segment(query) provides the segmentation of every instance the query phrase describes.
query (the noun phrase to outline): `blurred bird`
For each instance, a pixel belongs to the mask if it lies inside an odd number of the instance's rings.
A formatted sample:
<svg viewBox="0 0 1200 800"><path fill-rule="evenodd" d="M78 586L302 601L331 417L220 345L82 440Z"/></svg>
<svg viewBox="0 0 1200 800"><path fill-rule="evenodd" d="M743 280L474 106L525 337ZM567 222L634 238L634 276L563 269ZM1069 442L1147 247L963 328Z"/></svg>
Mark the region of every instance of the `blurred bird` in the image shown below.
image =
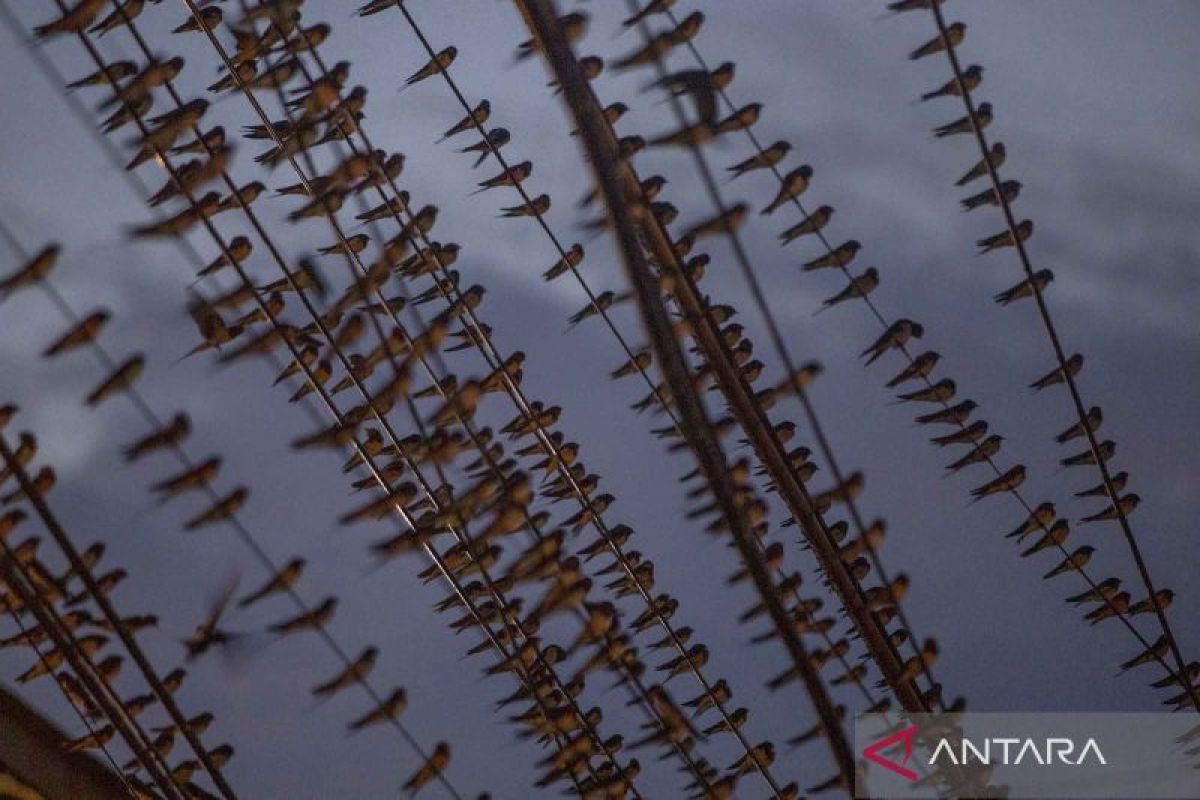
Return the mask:
<svg viewBox="0 0 1200 800"><path fill-rule="evenodd" d="M1034 224L1031 220L1024 220L1016 226L1017 237L1013 238L1012 231L1006 229L996 234L977 240L976 244L980 249L979 256L997 249L1015 246L1016 242L1023 242L1029 239L1033 232Z"/></svg>
<svg viewBox="0 0 1200 800"><path fill-rule="evenodd" d="M982 82L983 67L977 65L971 65L962 71L962 84L956 79L952 79L936 90L922 94L920 99L924 102L937 98L950 96L957 97L962 95L963 86L969 92L975 90Z"/></svg>
<svg viewBox="0 0 1200 800"><path fill-rule="evenodd" d="M986 159L982 159L960 178L956 181L955 186L962 186L988 174L988 166L989 162L993 168L997 169L1006 161L1006 149L1004 143L996 142L992 146Z"/></svg>
<svg viewBox="0 0 1200 800"><path fill-rule="evenodd" d="M783 160L792 149L792 145L788 142L780 140L758 153L728 168L727 171L733 173L732 178L736 178L755 170L773 167Z"/></svg>
<svg viewBox="0 0 1200 800"><path fill-rule="evenodd" d="M405 783L403 788L408 792L409 797L415 796L421 789L443 773L448 766L451 756L449 745L444 742L439 742L435 747L433 752L424 763Z"/></svg>
<svg viewBox="0 0 1200 800"><path fill-rule="evenodd" d="M948 47L953 48L961 44L965 37L966 25L960 22L955 22L946 28L944 37L940 34L911 52L909 56L910 60L916 60L926 56L942 52Z"/></svg>
<svg viewBox="0 0 1200 800"><path fill-rule="evenodd" d="M1041 294L1054 279L1054 275L1051 270L1045 269L1039 271L1033 275L1032 279L1025 280L1002 292L996 294L993 298L996 303L1006 306L1018 300L1033 297L1035 293Z"/></svg>
<svg viewBox="0 0 1200 800"><path fill-rule="evenodd" d="M1082 518L1081 522L1085 523L1118 519L1118 517L1131 515L1140 503L1140 497L1136 494L1123 495L1116 506L1111 504L1101 512Z"/></svg>
<svg viewBox="0 0 1200 800"><path fill-rule="evenodd" d="M1080 354L1076 353L1069 357L1065 363L1065 368L1056 368L1029 385L1035 391L1039 391L1050 386L1065 382L1067 376L1072 378L1080 372L1085 358Z"/></svg>
<svg viewBox="0 0 1200 800"><path fill-rule="evenodd" d="M944 138L954 135L974 133L975 128L972 124L972 116L965 116L954 121L935 128L934 133L936 138ZM991 102L983 102L977 108L973 118L980 131L986 129L990 124L993 118L993 112Z"/></svg>
<svg viewBox="0 0 1200 800"><path fill-rule="evenodd" d="M861 244L856 240L848 240L848 241L831 250L824 255L803 264L802 269L806 272L829 268L839 268L848 266L856 257L861 248Z"/></svg>

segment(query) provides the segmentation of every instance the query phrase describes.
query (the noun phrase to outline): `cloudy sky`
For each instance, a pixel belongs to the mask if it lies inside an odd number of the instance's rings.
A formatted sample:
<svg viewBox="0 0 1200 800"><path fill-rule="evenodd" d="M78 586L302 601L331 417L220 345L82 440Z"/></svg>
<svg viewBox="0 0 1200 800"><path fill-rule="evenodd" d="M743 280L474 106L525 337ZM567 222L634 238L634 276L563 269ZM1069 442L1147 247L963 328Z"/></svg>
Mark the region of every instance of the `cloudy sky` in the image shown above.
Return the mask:
<svg viewBox="0 0 1200 800"><path fill-rule="evenodd" d="M1186 655L1200 651L1194 514L1200 432L1194 397L1200 381L1199 213L1200 88L1193 76L1200 7L1190 2L949 3L947 13L970 24L961 58L987 67L979 95L997 109L990 135L1009 147L1003 174L1025 184L1016 212L1037 222L1030 255L1057 277L1047 296L1067 349L1088 355L1080 383L1087 401L1105 407L1104 435L1120 442L1116 463L1144 501L1133 521L1157 583L1179 591L1171 616ZM254 491L243 520L277 560L301 553L313 564L300 589L313 602L336 592L342 600L332 631L349 651L379 645L376 687L407 686L411 707L404 721L423 743L450 740L455 757L448 775L461 792L528 797L537 752L491 706L514 685L478 677L482 659L460 660L473 635L455 636L430 609L443 590L417 582L418 560L400 560L373 572L366 544L395 530L392 523L341 529L335 520L354 503L335 454L293 451L289 443L315 426L262 361L221 369L202 356L175 364L197 337L183 310L194 267L172 245L131 242L124 230L146 219L144 207L7 29L0 57L0 217L33 250L54 239L65 247L53 281L77 310L114 309L104 344L114 353L146 352L150 366L140 387L163 416L186 408L196 425L189 452L225 455L221 487L245 481ZM1027 498L1054 501L1072 520L1096 509L1070 496L1097 478L1058 467L1053 435L1072 421L1065 392L1028 393L1026 385L1051 367L1052 354L1031 304L1002 309L990 297L1021 279L1013 253L976 258L974 241L1003 227L994 208L961 214L953 181L979 157L970 138L934 142L931 129L962 114L957 101L917 104L912 99L949 78L942 57L911 63L905 54L935 33L926 14L881 20L881 3L759 1L699 4L708 17L697 44L708 62L737 61L734 102L765 102L758 137L795 145L785 168L808 162L816 174L805 203L837 207L830 238L864 243L857 267L878 266L883 282L875 297L885 315L920 319L943 368L1005 439L1004 462L1028 465ZM467 196L494 169L433 141L462 114L443 84L432 80L399 94L396 88L426 57L397 12L357 20L346 3L309 1L304 19L332 23L325 60L352 59L351 82L370 86L366 125L375 145L408 155L402 183L419 202L441 207L436 239L460 242L462 279L488 286L483 312L503 352L525 351L527 395L566 407L561 428L618 501L606 517L636 528L635 547L658 563L656 588L680 597L679 623L695 627L714 655L706 675L729 678L738 704L752 709L747 738L780 743L777 776L811 786L832 772L822 745L784 751L781 741L813 724L812 712L799 686L769 696L761 685L785 663L777 645L745 646L753 631L735 625L753 592L721 585L732 564L727 549L682 516L688 505L674 478L691 467L647 435L661 421L627 410L641 387L606 377L623 359L608 331L591 321L568 333L566 319L586 302L577 284L539 279L557 256L533 223L496 217L519 198L499 191ZM816 245L777 246L776 233L797 220L789 209L748 222L743 235L796 359L818 359L827 369L811 393L843 467L864 470L863 514L890 522L884 564L913 578L907 610L917 634L942 643L936 678L979 710L1148 710L1160 707L1143 674L1112 678L1137 644L1112 621L1092 628L1061 598L1082 590L1074 576L1041 581L1054 557L1022 559L1005 534L1022 516L1010 497L969 505L968 491L988 475L942 476L947 461L881 384L902 366L893 357L865 370L856 356L879 332L863 306L851 304L813 318L821 300L842 288L838 276L799 272ZM163 624L143 640L165 673L226 575L255 586L264 574L229 530L181 534L199 499L158 506L145 488L174 469L167 459L120 467L119 450L145 428L124 400L87 411L80 400L101 377L87 353L46 363L37 354L64 326L53 306L32 291L0 305L0 401L17 400L61 478L51 503L81 544L100 538L132 576L115 598L126 613L158 612ZM241 659L199 661L179 698L189 713L211 708L219 719L206 739L238 748L226 774L244 797L390 797L416 765L413 754L386 728L347 738L343 725L369 705L354 689L315 708L308 690L338 668L315 636L275 642L256 634ZM409 4L435 46L458 45L454 72L469 99L491 98L494 122L512 130L511 160L534 159L533 190L553 195L549 222L564 241L586 242L586 279L599 290L625 286L609 240L581 229L575 202L588 188L565 112L543 89L547 72L535 59L514 66L513 49L527 35L509 3ZM193 97L216 78L216 56L200 37L168 34L186 15L182 2L152 6L139 21L160 51L188 59L179 89ZM737 305L774 382L781 372L724 242L713 241L706 287L714 299ZM674 124L639 74L603 76L595 85L602 99L630 104L621 133L661 134ZM664 175L682 227L712 212L683 152L647 152L636 161L640 173ZM292 260L332 241L326 224L285 225L295 200L264 197L256 206ZM583 3L593 20L580 51L614 59L636 47L636 34L618 35L623 2ZM1136 578L1116 525L1080 527L1071 542L1097 546L1093 575ZM603 732L635 737L640 719L598 675L584 698L604 708ZM679 775L647 753L640 754L648 796L682 796ZM759 172L722 187L727 198L764 206L776 188ZM69 77L92 71L77 42L62 40L43 49ZM233 630L256 631L292 612L279 600L228 620ZM68 709L48 684L21 692L74 733ZM209 112L231 131L258 120L236 95ZM734 134L707 147L719 167L749 156L746 139ZM784 528L789 560L819 595L811 557ZM260 144L240 142L232 173L240 183L261 176L251 159ZM723 767L738 755L720 736L698 751ZM109 58L132 57L133 42L120 32L101 40ZM0 654L0 679L10 680L28 665L27 653ZM50 17L51 4L18 4L26 27ZM513 415L499 396L481 414L492 425ZM482 371L478 357L458 355L449 363L462 376ZM277 276L261 249L248 265L264 282ZM632 341L642 340L630 307L615 316ZM217 219L227 236L249 231L230 213ZM670 686L681 700L695 695L696 685L679 677ZM150 166L137 173L155 189L165 177ZM800 421L799 407L784 401L774 414ZM200 231L192 240L206 259L216 252ZM272 188L295 181L285 168L267 179ZM861 703L857 695L834 689L837 702ZM767 794L748 777L744 797ZM682 51L670 65L695 66Z"/></svg>

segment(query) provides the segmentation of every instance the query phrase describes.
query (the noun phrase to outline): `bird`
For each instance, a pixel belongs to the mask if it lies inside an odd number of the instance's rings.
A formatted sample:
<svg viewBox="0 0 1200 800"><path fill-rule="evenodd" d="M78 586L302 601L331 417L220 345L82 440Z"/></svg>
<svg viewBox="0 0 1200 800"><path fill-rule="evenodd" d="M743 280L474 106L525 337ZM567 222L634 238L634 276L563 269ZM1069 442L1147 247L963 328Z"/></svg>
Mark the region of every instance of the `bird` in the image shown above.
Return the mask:
<svg viewBox="0 0 1200 800"><path fill-rule="evenodd" d="M866 357L868 366L874 362L890 349L896 349L902 347L913 338L921 338L925 331L921 324L906 318L902 318L894 322L867 348L860 353L860 357ZM853 252L857 252L858 243L852 240L837 250L833 251L832 255L848 245L854 245Z"/></svg>
<svg viewBox="0 0 1200 800"><path fill-rule="evenodd" d="M993 298L995 302L1002 306L1006 306L1018 300L1032 297L1036 294L1041 294L1054 279L1054 273L1048 269L1043 269L1034 274L1032 278L1023 281L1006 290L996 294Z"/></svg>
<svg viewBox="0 0 1200 800"><path fill-rule="evenodd" d="M990 102L983 102L976 109L973 117L969 115L945 124L934 129L935 138L944 138L954 135L973 133L976 125L981 132L989 126L993 118L993 110Z"/></svg>
<svg viewBox="0 0 1200 800"><path fill-rule="evenodd" d="M1001 142L997 142L992 145L986 158L982 159L955 182L955 186L962 186L988 174L988 165L997 170L1006 161L1006 146Z"/></svg>
<svg viewBox="0 0 1200 800"><path fill-rule="evenodd" d="M269 596L291 590L296 584L303 573L307 563L305 558L296 557L290 560L283 566L279 568L263 586L242 598L238 602L238 608L246 608Z"/></svg>
<svg viewBox="0 0 1200 800"><path fill-rule="evenodd" d="M932 412L916 417L917 424L946 424L962 426L978 406L975 401L968 399L938 411Z"/></svg>
<svg viewBox="0 0 1200 800"><path fill-rule="evenodd" d="M998 192L990 188L962 200L961 204L964 210L969 211L985 205L992 205L996 206L1013 202L1019 195L1022 186L1020 182L1013 180L1002 182Z"/></svg>
<svg viewBox="0 0 1200 800"><path fill-rule="evenodd" d="M223 12L219 5L210 5L198 10L197 14L191 15L181 24L171 31L176 34L188 32L210 31L219 27L223 18Z"/></svg>
<svg viewBox="0 0 1200 800"><path fill-rule="evenodd" d="M1084 361L1083 354L1075 353L1064 362L1063 367L1057 367L1028 385L1035 392L1066 381L1068 377L1073 378L1081 371Z"/></svg>
<svg viewBox="0 0 1200 800"><path fill-rule="evenodd" d="M857 240L848 240L848 241L829 251L825 254L802 264L802 270L806 272L829 268L844 268L854 261L862 246Z"/></svg>
<svg viewBox="0 0 1200 800"><path fill-rule="evenodd" d="M504 186L518 186L532 174L533 166L531 161L527 160L518 164L510 166L497 175L478 183L479 188L474 194L493 188Z"/></svg>
<svg viewBox="0 0 1200 800"><path fill-rule="evenodd" d="M1093 406L1087 412L1083 420L1072 425L1054 438L1057 443L1062 444L1084 435L1087 431L1094 432L1100 427L1103 420L1103 412L1099 406Z"/></svg>
<svg viewBox="0 0 1200 800"><path fill-rule="evenodd" d="M909 365L886 383L887 388L894 388L903 383L913 380L927 378L932 372L941 357L937 351L926 351L913 358Z"/></svg>
<svg viewBox="0 0 1200 800"><path fill-rule="evenodd" d="M238 584L238 577L234 575L227 579L211 604L207 615L197 626L189 638L183 641L186 652L186 660L191 661L205 653L214 646L228 644L241 635L228 632L219 627L221 618L226 611Z"/></svg>
<svg viewBox="0 0 1200 800"><path fill-rule="evenodd" d="M1003 248L1015 246L1017 242L1023 242L1029 239L1034 229L1034 221L1026 219L1016 225L1016 237L1014 238L1012 231L1007 229L993 235L977 240L976 244L980 248L979 255Z"/></svg>
<svg viewBox="0 0 1200 800"><path fill-rule="evenodd" d="M551 205L551 197L547 194L542 194L520 205L503 208L501 216L509 218L530 216L539 217L547 212Z"/></svg>
<svg viewBox="0 0 1200 800"><path fill-rule="evenodd" d="M921 95L920 100L923 102L942 97L957 97L962 95L963 86L969 92L975 90L982 82L983 67L976 65L971 65L962 71L962 80L961 85L957 78L950 80L937 89Z"/></svg>
<svg viewBox="0 0 1200 800"><path fill-rule="evenodd" d="M16 290L32 286L46 278L57 262L61 249L57 244L51 244L44 248L12 274L0 278L0 305Z"/></svg>
<svg viewBox="0 0 1200 800"><path fill-rule="evenodd" d="M403 787L410 797L415 796L421 789L443 773L448 766L451 758L450 746L445 742L439 742L431 754L421 766L405 783Z"/></svg>
<svg viewBox="0 0 1200 800"><path fill-rule="evenodd" d="M338 604L338 598L330 596L325 598L319 605L304 611L292 617L269 626L268 631L282 636L304 630L323 628L333 617Z"/></svg>
<svg viewBox="0 0 1200 800"><path fill-rule="evenodd" d="M1076 549L1042 577L1044 582L1065 572L1070 572L1083 569L1091 559L1096 549L1089 544Z"/></svg>
<svg viewBox="0 0 1200 800"><path fill-rule="evenodd" d="M365 648L359 656L343 668L337 675L313 688L312 693L319 699L327 699L342 689L357 683L363 682L374 668L379 652L374 646Z"/></svg>
<svg viewBox="0 0 1200 800"><path fill-rule="evenodd" d="M810 165L805 164L795 168L784 175L780 182L780 186L775 197L760 213L764 215L769 215L787 202L796 199L807 190L814 171ZM815 232L828 223L828 216L832 213L832 209L827 206L823 206L818 210L827 209L824 220L814 216L812 230L801 230L785 239L785 243L804 233Z"/></svg>
<svg viewBox="0 0 1200 800"><path fill-rule="evenodd" d="M491 107L489 99L483 99L465 116L448 129L444 133L436 142L439 143L474 128L481 128L491 116Z"/></svg>
<svg viewBox="0 0 1200 800"><path fill-rule="evenodd" d="M424 65L405 80L405 88L415 84L449 68L456 58L458 53L457 48L453 46L448 46L439 52Z"/></svg>
<svg viewBox="0 0 1200 800"><path fill-rule="evenodd" d="M781 140L776 142L754 155L732 166L728 167L727 171L733 173L732 178L736 178L755 170L773 167L783 160L791 150L792 146L789 142Z"/></svg>
<svg viewBox="0 0 1200 800"><path fill-rule="evenodd" d="M926 56L942 52L948 47L953 48L961 44L965 37L966 27L965 23L955 22L945 29L944 36L940 34L912 51L909 56L909 60L917 60Z"/></svg>
<svg viewBox="0 0 1200 800"><path fill-rule="evenodd" d="M1075 496L1080 498L1095 497L1103 497L1108 495L1107 485L1103 480L1100 483L1088 489L1075 493ZM1111 481L1114 491L1118 493L1124 490L1128 482L1129 476L1127 471L1122 471L1110 476Z"/></svg>
<svg viewBox="0 0 1200 800"><path fill-rule="evenodd" d="M472 168L478 168L493 150L499 150L511 140L511 134L506 128L493 128L487 132L486 136L477 143L459 150L460 153L480 153Z"/></svg>
<svg viewBox="0 0 1200 800"><path fill-rule="evenodd" d="M827 225L834 212L833 208L827 205L822 205L803 220L784 231L779 236L782 245L786 245L800 236L817 233Z"/></svg>
<svg viewBox="0 0 1200 800"><path fill-rule="evenodd" d="M879 274L877 268L871 266L858 276L851 276L849 284L838 293L824 300L821 307L816 313L818 314L825 310L850 299L863 298L867 296L879 286Z"/></svg>
<svg viewBox="0 0 1200 800"><path fill-rule="evenodd" d="M1098 513L1082 518L1081 522L1087 523L1092 522L1112 520L1130 515L1140 503L1141 499L1139 495L1131 493L1121 497L1116 505L1111 504Z"/></svg>
<svg viewBox="0 0 1200 800"><path fill-rule="evenodd" d="M348 723L347 727L351 733L359 731L376 724L390 720L394 721L400 717L407 705L406 692L404 688L398 688L382 700L380 704L364 715Z"/></svg>
<svg viewBox="0 0 1200 800"><path fill-rule="evenodd" d="M1097 453L1090 448L1063 459L1059 462L1065 467L1097 465ZM1106 440L1097 445L1098 454L1101 461L1107 462L1115 454L1116 444L1113 440Z"/></svg>

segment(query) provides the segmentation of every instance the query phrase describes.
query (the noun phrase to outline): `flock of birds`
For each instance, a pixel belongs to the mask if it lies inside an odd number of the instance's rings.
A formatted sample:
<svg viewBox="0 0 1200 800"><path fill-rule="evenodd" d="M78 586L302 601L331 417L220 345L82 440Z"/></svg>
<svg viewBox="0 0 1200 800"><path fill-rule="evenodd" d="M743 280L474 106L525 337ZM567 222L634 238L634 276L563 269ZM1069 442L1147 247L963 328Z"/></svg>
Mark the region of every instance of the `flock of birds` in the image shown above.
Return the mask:
<svg viewBox="0 0 1200 800"><path fill-rule="evenodd" d="M537 784L592 798L638 797L644 750L678 763L688 795L789 797L850 788L857 770L845 743L846 706L832 703L829 686L853 686L864 700L854 713L961 712L964 698L946 699L932 672L940 645L915 634L901 607L910 579L889 575L880 556L887 525L857 512L865 476L841 471L806 392L821 367L795 359L780 336L771 339L785 377L763 382L768 367L732 308L698 289L711 260L703 245L728 238L752 288L756 279L737 239L750 205L726 203L710 179L714 215L678 232L665 178L636 174L637 154L652 148L688 148L709 173L703 143L740 134L755 152L727 169L731 178L770 172L778 187L761 214L796 213L778 237L783 244L813 243L800 269L839 279L820 310L858 304L878 321L881 332L861 353L865 365L894 360L885 380L942 448L955 448L948 471L979 473L972 498L1010 497L1022 508L1012 537L1022 558L1053 557L1043 577L1075 583L1071 598L1092 624L1111 618L1129 630L1136 648L1121 670L1154 664L1171 707L1197 709L1197 662L1184 662L1164 613L1174 594L1153 584L1128 520L1139 503L1127 472L1109 472L1116 444L1096 437L1104 414L1084 404L1077 383L1085 358L1063 352L1044 298L1054 274L1033 269L1025 249L1035 225L1011 214L1022 184L999 177L1006 147L987 142L995 110L974 100L985 70L957 62L967 26L945 23L939 1L903 0L888 9L929 14L937 33L910 57L948 56L952 77L921 100L964 103L964 115L935 129L937 138L972 137L980 157L961 178L964 210L999 209L1005 227L979 239L980 253L1019 254L1021 280L994 297L999 305L1037 305L1055 356L1030 388L1071 396L1062 465L1093 476L1078 495L1104 504L1076 523L1118 523L1138 568L1135 578L1091 575L1092 544L1067 547L1074 526L1049 501L1033 501L1024 463L1002 464L1003 442L954 379L937 374L940 353L917 348L926 327L912 318L887 318L876 305L881 269L852 270L864 254L859 241L831 239L832 206L804 206L815 169L784 166L791 143L761 144L754 130L764 106L732 103L733 63L710 68L696 46L705 15L676 16L673 0L632 1L625 28L641 42L621 58L580 57L573 66L590 82L605 71L657 70L651 88L668 98L680 126L652 139L618 132L627 105L593 98L595 115L612 131L617 166L641 188L633 202L665 304L677 312L673 336L692 345L691 391L719 389L730 410L710 425L716 436L753 445L728 468L737 491L734 509L722 503L699 469L683 477L693 519L710 535L734 537L733 514L753 532L750 555L728 582L753 585L760 598L739 619L770 624L754 641L784 641L791 657L769 688L801 684L817 711L817 724L790 737L790 747L824 740L838 770L810 787L785 779L783 749L749 734L750 709L735 704L730 681L713 673L709 652L677 598L655 584L655 564L637 550L637 531L614 520L619 508L560 423L563 408L532 397L522 383L525 355L500 351L483 316L485 289L453 269L462 247L431 238L440 209L399 188L406 157L377 147L365 112L367 86L351 84L351 64L321 57L332 26L302 19L303 0L181 2L187 13L174 33L207 38L223 73L204 95L188 100L175 88L186 62L157 55L138 31L138 19L160 2L58 1L59 13L33 31L37 39L74 39L94 61L94 72L64 84L64 91L95 94L103 135L134 133L135 144L119 157L142 194L155 216L130 235L176 242L196 271L187 306L200 339L191 351L228 364L251 358L271 360L291 402L309 404L320 425L293 446L346 452L343 472L365 499L340 517L344 526L400 522L400 531L369 546L379 564L415 553L426 560L418 579L448 592L435 606L454 630L480 634L468 653L490 659L484 674L506 687L498 706L518 732L544 747ZM60 246L51 243L0 278L0 304L39 288L53 297L66 326L43 354L57 360L90 349L105 371L85 400L93 407L127 396L148 427L124 458L162 461L165 476L150 489L163 502L200 502L186 529L229 526L263 568L263 582L241 597L231 581L185 643L182 664L161 675L136 643L155 615L117 613L111 597L129 573L105 560L103 542L78 549L53 512L54 468L38 461L38 440L14 405L0 407L2 606L16 628L0 645L30 647L35 661L17 682L53 677L86 726L67 750L107 749L119 737L132 757L117 769L134 797L235 797L223 770L235 750L201 742L214 716L186 713L175 698L191 661L239 641L225 623L229 608L274 603L281 609L272 636L313 633L342 666L312 691L319 698L358 688L370 702L346 728L392 727L417 759L402 787L413 795L432 785L463 797L447 741L427 746L405 722L406 692L371 682L380 649L346 650L330 631L339 598L304 598L305 558L275 559L240 516L251 489L221 486L222 457L192 458L190 416L154 409L137 387L146 367L144 355L113 356L103 345L109 310L77 310L53 285ZM583 245L564 245L545 219L552 198L528 191L534 162L508 163L509 130L491 126L492 103L468 101L464 81L452 74L457 48L435 49L401 0L371 0L358 15L393 14L410 26L428 57L404 82L443 81L464 113L442 138L467 143L458 152L493 170L477 191L514 194L500 212L537 227L560 255L542 277L577 282L589 299L569 324L603 326L622 354L611 378L642 383L647 394L632 406L663 421L654 431L675 452L690 448L670 382L653 378L653 348L631 344L608 312L634 294L594 290L582 272ZM263 203L287 203L290 223L328 226L329 244L292 264L257 211ZM234 133L204 123L214 97L246 103L257 121L243 130L261 177L234 180ZM635 737L606 732L604 713L583 692L608 672L645 718ZM577 48L587 37L589 14L576 10L554 20L558 36ZM95 40L124 29L138 52L131 60L104 60ZM986 769L923 777L961 793L988 783ZM798 554L792 527L817 557L821 580L806 579L787 556ZM738 741L733 763L711 763L704 743L717 735ZM613 224L595 192L582 202L597 232ZM135 671L143 691L122 697L114 689L118 674ZM37 534L18 542L18 531L41 522L60 553L53 556ZM544 55L545 43L537 35L517 46L519 61ZM691 53L695 67L668 72L663 61L674 51ZM781 400L798 397L806 425L781 417ZM204 258L183 237L206 233L213 252ZM820 462L833 476L832 485L809 489ZM754 311L775 327L771 308L759 292ZM232 290L201 290L219 277L237 279ZM167 722L147 727L144 713L157 705ZM825 606L823 582L850 623ZM216 225L236 218L242 232L229 236ZM350 212L369 232L347 234ZM781 524L769 522L776 499L785 511ZM1153 616L1154 635L1130 620ZM481 410L512 418L489 426ZM816 432L812 447L800 443L805 425ZM267 176L286 175L272 198ZM546 0L517 0L525 11Z"/></svg>

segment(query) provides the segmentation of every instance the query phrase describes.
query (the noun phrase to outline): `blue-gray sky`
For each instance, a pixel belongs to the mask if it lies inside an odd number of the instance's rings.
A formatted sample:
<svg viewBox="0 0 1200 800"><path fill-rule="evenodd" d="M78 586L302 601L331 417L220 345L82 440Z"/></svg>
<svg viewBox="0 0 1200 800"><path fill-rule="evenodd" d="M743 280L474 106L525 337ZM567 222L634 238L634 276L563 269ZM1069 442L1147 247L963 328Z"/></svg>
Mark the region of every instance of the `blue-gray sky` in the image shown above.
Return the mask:
<svg viewBox="0 0 1200 800"><path fill-rule="evenodd" d="M1200 90L1193 76L1200 7L1190 3L1074 2L954 2L946 13L970 24L961 58L987 67L979 94L997 109L990 135L1009 146L1004 176L1024 181L1016 212L1037 222L1030 255L1057 275L1048 297L1068 349L1085 351L1084 398L1105 408L1105 427L1144 502L1133 520L1157 582L1179 591L1171 615L1186 655L1200 650L1193 511L1200 457L1194 395L1200 381L1197 272ZM374 682L409 687L408 724L425 744L448 738L455 751L450 776L462 790L528 797L535 753L489 705L513 685L478 679L481 660L459 661L472 635L453 636L429 608L442 592L416 582L417 560L402 560L370 574L366 545L393 527L339 529L335 519L352 503L334 455L293 452L288 443L313 427L259 361L220 371L205 357L170 366L196 339L183 309L191 268L171 245L131 243L122 231L147 213L7 31L0 61L0 214L32 250L52 238L66 248L53 282L80 312L102 304L116 311L104 341L113 352L146 351L151 363L141 388L163 415L185 407L196 422L190 452L224 454L223 487L245 480L255 490L244 520L277 559L303 553L314 565L301 588L313 601L334 591L343 598L333 633L353 652L370 642L383 650ZM943 57L910 64L905 54L935 33L927 14L879 20L881 3L760 2L700 4L709 18L696 44L709 61L737 60L734 101L766 103L758 136L796 145L785 167L809 162L816 173L805 202L837 207L830 236L864 243L857 266L878 265L883 282L875 297L886 314L919 319L943 366L1006 441L1005 457L1028 464L1030 500L1053 499L1072 519L1095 509L1069 496L1096 481L1094 472L1059 471L1052 436L1072 419L1066 393L1028 394L1025 385L1051 367L1051 351L1030 304L1001 309L989 298L1021 278L1012 252L976 259L974 240L1002 228L998 211L959 212L954 179L979 157L969 138L934 143L930 129L963 113L955 100L915 105L912 98L948 79ZM1073 577L1040 580L1055 559L1022 559L1004 534L1021 519L1016 502L1000 497L968 507L967 491L988 475L941 476L947 459L881 385L902 366L891 357L865 371L855 356L878 332L864 307L849 305L813 318L821 299L842 288L837 276L799 272L815 245L776 246L775 233L796 220L789 210L750 220L743 234L795 356L825 364L811 394L843 466L865 470L864 513L890 521L884 563L914 580L906 608L918 634L940 639L937 674L947 693L984 710L1145 710L1159 707L1142 674L1113 679L1117 664L1137 648L1111 621L1092 629L1061 598L1082 589ZM528 394L566 407L562 427L619 500L607 517L637 528L636 547L658 562L658 586L681 598L680 623L694 626L714 653L707 674L730 679L737 704L751 707L748 738L782 740L813 724L809 706L798 686L768 696L761 684L785 664L777 646L745 647L751 632L734 624L752 593L721 588L731 554L684 519L685 501L673 478L689 467L646 435L660 421L627 410L640 386L606 379L623 358L608 333L592 321L566 333L566 318L586 301L571 280L540 281L556 254L530 222L496 218L513 194L467 194L495 171L432 141L462 113L442 83L432 80L398 95L396 88L426 57L398 13L354 19L351 4L309 1L305 20L333 23L326 60L353 59L352 82L370 86L367 127L377 145L409 156L401 183L419 200L442 207L435 238L462 243L463 278L489 287L483 312L504 351L525 350ZM51 502L82 544L99 537L133 574L116 599L128 613L154 610L164 622L144 640L165 672L225 574L239 570L247 587L264 577L228 530L180 533L198 499L157 507L143 488L173 468L163 459L124 469L118 449L144 429L123 400L89 412L79 400L101 377L87 353L47 364L36 356L63 326L54 309L34 292L0 305L0 401L17 399L61 477ZM341 727L368 705L353 689L314 710L307 690L337 668L315 637L262 646L236 670L215 659L199 663L179 697L186 710L217 713L208 742L231 741L239 750L227 773L244 797L389 797L416 765L412 756L386 728L347 738ZM454 72L469 99L491 98L494 122L512 129L511 159L536 161L529 187L555 198L549 221L565 241L586 240L585 274L596 289L622 289L623 277L609 240L580 231L574 203L588 187L564 110L542 88L548 76L535 59L514 67L512 50L527 35L509 3L409 4L436 46L459 46ZM190 97L216 78L216 57L200 37L167 34L186 15L182 2L151 6L139 21L159 48L189 60L179 85ZM602 99L630 103L621 133L658 134L674 124L636 76L604 75L595 85ZM707 290L739 308L773 380L781 372L723 242L712 242ZM651 152L636 162L642 174L662 173L684 226L710 213L686 154ZM594 19L580 51L613 58L634 48L635 34L617 35L623 2L583 3ZM292 201L267 197L257 205L292 259L332 239L323 222L285 228ZM1077 529L1072 542L1097 545L1093 574L1136 577L1116 525ZM777 775L813 785L832 770L823 746L780 752ZM605 709L604 732L633 736L639 721L604 677L586 695ZM643 754L645 791L656 798L682 796L675 769ZM761 206L775 193L770 177L756 173L725 186L726 196ZM256 121L243 99L222 99L209 115L232 131ZM92 70L77 43L63 40L45 50L72 77ZM730 165L750 154L744 138L734 135L708 146L715 165ZM230 621L238 629L258 629L292 611L280 601ZM75 729L49 685L28 691L38 706ZM257 177L251 144L241 141L232 172L239 183ZM738 755L729 741L713 740L699 750L724 767ZM108 57L130 57L133 43L117 32L102 40ZM51 4L19 4L26 25L44 21ZM0 662L6 680L26 666L26 655L3 653ZM809 554L792 545L788 557L816 586ZM492 399L483 414L493 424L512 416L504 400ZM260 246L250 266L265 281L276 277ZM479 359L461 355L451 363L463 375L481 371ZM248 232L231 213L216 219L226 235ZM638 342L635 314L626 307L615 316ZM681 700L696 693L687 678L671 683ZM216 252L200 231L192 239L208 259ZM785 400L775 414L799 420L799 408ZM744 797L767 793L748 777ZM140 173L154 186L164 178L147 167ZM294 182L282 169L267 184ZM693 66L683 51L671 65Z"/></svg>

